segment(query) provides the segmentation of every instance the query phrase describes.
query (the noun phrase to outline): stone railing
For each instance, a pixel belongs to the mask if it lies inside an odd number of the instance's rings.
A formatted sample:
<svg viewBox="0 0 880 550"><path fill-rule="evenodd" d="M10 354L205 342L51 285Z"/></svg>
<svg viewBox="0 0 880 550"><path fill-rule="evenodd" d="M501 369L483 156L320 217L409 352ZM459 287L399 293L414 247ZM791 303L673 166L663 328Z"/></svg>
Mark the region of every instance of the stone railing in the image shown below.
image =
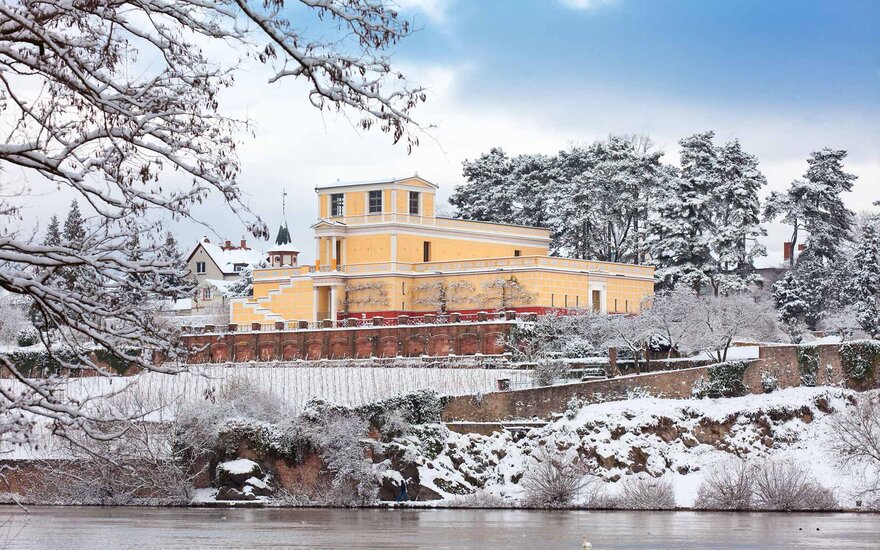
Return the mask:
<svg viewBox="0 0 880 550"><path fill-rule="evenodd" d="M430 313L419 315L401 315L394 317L374 316L366 318L346 318L335 321L328 319L320 321L280 321L268 324L263 323L190 326L186 325L181 327L182 334L187 335L230 333L274 332L291 331L304 331L328 329L378 327L426 326L446 325L464 323L487 323L510 322L519 319L526 321L536 321L537 313L518 313L514 311L499 312L453 313L442 314Z"/></svg>

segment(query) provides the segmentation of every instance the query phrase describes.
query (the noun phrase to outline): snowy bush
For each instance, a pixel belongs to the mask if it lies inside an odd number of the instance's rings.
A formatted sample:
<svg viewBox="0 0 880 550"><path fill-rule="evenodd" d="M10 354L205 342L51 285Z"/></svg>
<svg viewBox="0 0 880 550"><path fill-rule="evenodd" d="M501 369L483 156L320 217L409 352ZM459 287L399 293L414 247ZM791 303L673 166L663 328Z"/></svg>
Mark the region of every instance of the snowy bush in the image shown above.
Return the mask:
<svg viewBox="0 0 880 550"><path fill-rule="evenodd" d="M706 476L699 489L694 505L697 509L722 510L747 510L751 508L754 488L754 483L751 469L745 460L735 459L715 466Z"/></svg>
<svg viewBox="0 0 880 550"><path fill-rule="evenodd" d="M871 379L874 375L875 369L880 362L880 341L855 341L842 343L839 350L842 366L848 378L860 381Z"/></svg>
<svg viewBox="0 0 880 550"><path fill-rule="evenodd" d="M542 450L533 456L533 463L528 466L520 484L524 491L523 502L527 507L556 508L568 506L583 493L588 493L587 499L591 501L601 483L586 463L573 459L563 452Z"/></svg>
<svg viewBox="0 0 880 550"><path fill-rule="evenodd" d="M819 351L817 347L813 346L802 345L797 348L797 361L799 369L801 385L812 387L817 385L817 378L819 366Z"/></svg>
<svg viewBox="0 0 880 550"><path fill-rule="evenodd" d="M674 509L676 504L673 485L669 479L635 476L631 476L623 481L621 489L614 502L615 507L624 509L645 510L661 510Z"/></svg>
<svg viewBox="0 0 880 550"><path fill-rule="evenodd" d="M323 418L318 422L304 427L303 435L309 439L319 450L322 461L332 478L323 495L323 503L332 505L355 506L369 505L376 501L382 477L383 466L373 464L364 454L368 424L356 415L336 414Z"/></svg>
<svg viewBox="0 0 880 550"><path fill-rule="evenodd" d="M60 372L66 367L76 367L81 364L80 356L68 349L55 349L51 350L41 349L15 349L7 357L21 374L30 378L43 378Z"/></svg>
<svg viewBox="0 0 880 550"><path fill-rule="evenodd" d="M33 327L26 327L18 332L16 336L16 343L21 347L26 347L34 345L40 341L37 330Z"/></svg>
<svg viewBox="0 0 880 550"><path fill-rule="evenodd" d="M778 390L779 386L778 377L771 373L766 372L762 372L762 376L761 381L762 389L764 393L771 393Z"/></svg>
<svg viewBox="0 0 880 550"><path fill-rule="evenodd" d="M404 394L396 395L386 399L358 407L352 410L363 418L372 426L377 428L383 434L387 432L392 433L403 424L411 425L420 424L440 423L443 406L442 400L436 391L424 389ZM396 426L386 426L387 420L393 420ZM334 405L335 410L348 410Z"/></svg>
<svg viewBox="0 0 880 550"><path fill-rule="evenodd" d="M298 431L277 427L277 423L287 416L284 404L277 396L260 388L257 384L242 377L233 377L218 389L212 389L207 392L205 402L193 404L182 408L177 415L176 439L179 447L197 452L209 451L223 457L234 457L242 444L262 454L274 454L294 460L306 452L305 445L296 435Z"/></svg>
<svg viewBox="0 0 880 550"><path fill-rule="evenodd" d="M449 501L449 506L457 508L490 508L494 509L505 508L510 508L514 506L513 501L498 495L489 492L479 488L476 492L464 495L456 496Z"/></svg>
<svg viewBox="0 0 880 550"><path fill-rule="evenodd" d="M0 345L12 345L16 344L21 345L18 341L22 333L33 329L30 321L27 316L27 309L26 304L21 297L0 290L0 310L3 314L0 318Z"/></svg>
<svg viewBox="0 0 880 550"><path fill-rule="evenodd" d="M563 360L556 358L550 359L541 359L535 365L531 373L532 381L535 386L549 386L553 384L558 380L567 378L570 367L568 363Z"/></svg>
<svg viewBox="0 0 880 550"><path fill-rule="evenodd" d="M773 510L830 510L838 507L838 503L832 492L818 483L810 474L808 468L801 464L790 460L765 460L754 465L751 470L754 484L754 507L758 509Z"/></svg>
<svg viewBox="0 0 880 550"><path fill-rule="evenodd" d="M743 381L745 371L748 366L747 362L731 362L713 365L707 368L707 375L705 379L701 377L695 384L691 394L698 398L710 397L708 398L736 397L745 395L748 391Z"/></svg>

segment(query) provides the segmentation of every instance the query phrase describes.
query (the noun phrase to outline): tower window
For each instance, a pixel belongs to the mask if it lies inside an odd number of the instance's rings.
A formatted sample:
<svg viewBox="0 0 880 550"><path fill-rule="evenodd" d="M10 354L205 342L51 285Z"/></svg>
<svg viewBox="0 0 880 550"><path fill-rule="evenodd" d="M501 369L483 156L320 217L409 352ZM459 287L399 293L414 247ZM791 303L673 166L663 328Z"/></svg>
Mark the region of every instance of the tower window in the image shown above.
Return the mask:
<svg viewBox="0 0 880 550"><path fill-rule="evenodd" d="M430 242L428 241L424 241L423 244L423 262L427 262L431 261L430 258L431 257Z"/></svg>
<svg viewBox="0 0 880 550"><path fill-rule="evenodd" d="M409 193L409 215L419 215L420 211L420 193L411 191Z"/></svg>
<svg viewBox="0 0 880 550"><path fill-rule="evenodd" d="M382 213L382 193L381 189L376 191L370 191L368 196L369 200L369 214Z"/></svg>
<svg viewBox="0 0 880 550"><path fill-rule="evenodd" d="M331 208L331 217L339 217L344 216L344 194L340 193L335 194L331 194L330 198Z"/></svg>

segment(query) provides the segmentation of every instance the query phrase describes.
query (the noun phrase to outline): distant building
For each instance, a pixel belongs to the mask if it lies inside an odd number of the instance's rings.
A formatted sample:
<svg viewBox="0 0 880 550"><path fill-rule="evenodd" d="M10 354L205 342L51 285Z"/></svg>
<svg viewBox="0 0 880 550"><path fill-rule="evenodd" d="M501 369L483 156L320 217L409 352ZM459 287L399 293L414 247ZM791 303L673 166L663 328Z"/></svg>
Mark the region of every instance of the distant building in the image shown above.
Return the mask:
<svg viewBox="0 0 880 550"><path fill-rule="evenodd" d="M479 222L436 216L434 204L437 186L417 176L407 178L351 183L336 183L317 187L320 218L313 226L316 256L314 265L298 267L286 223L281 226L275 246L269 252L269 268L254 270L253 297L230 299L230 322L240 324L330 320L354 317L413 315L443 311L467 313L503 309L524 312L542 312L555 309L588 308L598 312L631 313L638 312L642 299L653 294L654 268L647 266L562 258L549 256L550 232L546 228Z"/></svg>
<svg viewBox="0 0 880 550"><path fill-rule="evenodd" d="M266 255L262 252L249 248L246 242L243 238L237 246L227 239L223 244L218 245L211 242L207 236L200 240L186 257L187 266L193 279L198 283L206 280L225 281L233 281L239 278L243 270L248 267L255 267L262 261L266 261Z"/></svg>

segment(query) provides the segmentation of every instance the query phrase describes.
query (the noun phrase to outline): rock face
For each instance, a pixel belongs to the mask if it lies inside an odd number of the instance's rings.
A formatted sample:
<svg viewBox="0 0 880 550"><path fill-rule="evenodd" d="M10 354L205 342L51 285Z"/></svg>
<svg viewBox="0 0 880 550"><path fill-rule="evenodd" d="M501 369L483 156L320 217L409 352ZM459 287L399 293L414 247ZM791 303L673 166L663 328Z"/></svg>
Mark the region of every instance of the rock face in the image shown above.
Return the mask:
<svg viewBox="0 0 880 550"><path fill-rule="evenodd" d="M239 459L223 462L216 467L216 484L218 488L216 499L223 501L254 501L261 497L271 496L273 492L271 474L265 473L259 464L249 459L239 458Z"/></svg>

